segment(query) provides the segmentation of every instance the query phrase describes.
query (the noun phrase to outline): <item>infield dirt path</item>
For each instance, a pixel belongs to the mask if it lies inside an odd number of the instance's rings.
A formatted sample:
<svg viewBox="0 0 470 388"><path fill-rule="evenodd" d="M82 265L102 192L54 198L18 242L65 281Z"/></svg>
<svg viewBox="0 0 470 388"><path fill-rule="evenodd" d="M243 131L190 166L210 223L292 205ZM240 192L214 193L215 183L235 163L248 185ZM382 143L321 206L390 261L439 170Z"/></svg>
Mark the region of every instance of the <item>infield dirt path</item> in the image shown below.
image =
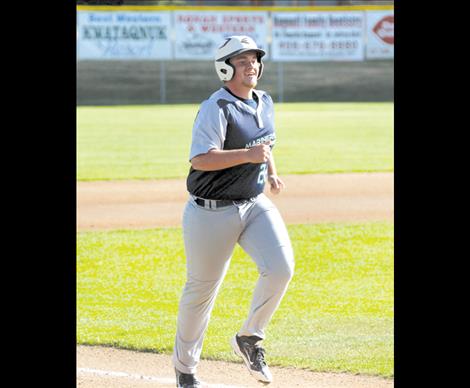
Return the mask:
<svg viewBox="0 0 470 388"><path fill-rule="evenodd" d="M100 347L77 346L77 388L90 388L171 387L175 387L175 379L170 357L166 355L139 352ZM203 384L202 388L232 388L253 387L282 388L301 387L324 388L393 388L393 380L371 376L356 375L341 373L318 373L299 369L271 367L274 381L267 386L254 380L242 364L217 361L202 360L198 368L198 375Z"/></svg>
<svg viewBox="0 0 470 388"><path fill-rule="evenodd" d="M286 223L317 223L321 222L393 220L394 173L358 173L354 174L322 174L281 176L287 187L278 197L265 192L278 207ZM77 231L164 227L169 226L180 227L182 214L187 194L184 180L156 180L152 181L121 181L79 182L77 186ZM102 347L77 346L77 388L174 387L175 383L170 357L166 355L138 352ZM393 379L338 373L316 373L298 369L273 367L274 382L267 387L272 388L310 387L315 388L391 388L394 384ZM241 363L202 360L197 373L204 383L203 387L216 388L264 387L252 378Z"/></svg>
<svg viewBox="0 0 470 388"><path fill-rule="evenodd" d="M333 174L287 175L281 177L286 184L286 188L281 194L274 196L268 190L264 191L278 207L286 223L310 223L348 221L393 220L393 201L394 177L393 173L354 173L352 174ZM184 180L163 180L79 182L77 186L77 231L162 227L166 226L179 227L184 206L188 196Z"/></svg>

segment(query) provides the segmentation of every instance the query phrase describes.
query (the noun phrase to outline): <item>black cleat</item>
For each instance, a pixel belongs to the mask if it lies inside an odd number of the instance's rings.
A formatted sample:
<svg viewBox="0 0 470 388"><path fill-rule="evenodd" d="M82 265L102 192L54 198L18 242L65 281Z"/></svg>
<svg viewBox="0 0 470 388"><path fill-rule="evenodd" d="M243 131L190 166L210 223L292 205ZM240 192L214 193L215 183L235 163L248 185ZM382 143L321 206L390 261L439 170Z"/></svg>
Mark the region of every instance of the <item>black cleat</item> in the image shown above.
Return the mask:
<svg viewBox="0 0 470 388"><path fill-rule="evenodd" d="M194 374L186 374L179 371L175 368L176 378L176 387L181 388L196 388L201 387L201 383L197 379Z"/></svg>
<svg viewBox="0 0 470 388"><path fill-rule="evenodd" d="M235 353L242 358L247 368L253 377L260 381L267 383L272 382L272 375L264 358L265 349L256 344L262 339L256 336L241 336L235 335L230 342Z"/></svg>

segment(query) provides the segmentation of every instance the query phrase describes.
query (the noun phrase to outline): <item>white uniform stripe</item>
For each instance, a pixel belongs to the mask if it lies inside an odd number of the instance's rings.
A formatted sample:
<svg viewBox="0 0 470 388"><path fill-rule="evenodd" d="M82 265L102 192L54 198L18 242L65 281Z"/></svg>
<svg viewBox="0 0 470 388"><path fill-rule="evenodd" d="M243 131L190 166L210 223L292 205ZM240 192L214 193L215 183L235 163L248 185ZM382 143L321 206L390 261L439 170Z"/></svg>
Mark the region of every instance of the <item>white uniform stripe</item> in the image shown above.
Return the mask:
<svg viewBox="0 0 470 388"><path fill-rule="evenodd" d="M77 372L83 374L91 374L100 376L105 377L118 377L131 379L138 380L142 380L153 381L157 383L164 384L170 384L174 385L176 381L175 377L171 378L164 377L148 376L137 374L132 374L124 372L112 371L108 371L89 368L77 368ZM202 387L221 388L243 388L240 386L229 385L221 384L212 384L202 383Z"/></svg>

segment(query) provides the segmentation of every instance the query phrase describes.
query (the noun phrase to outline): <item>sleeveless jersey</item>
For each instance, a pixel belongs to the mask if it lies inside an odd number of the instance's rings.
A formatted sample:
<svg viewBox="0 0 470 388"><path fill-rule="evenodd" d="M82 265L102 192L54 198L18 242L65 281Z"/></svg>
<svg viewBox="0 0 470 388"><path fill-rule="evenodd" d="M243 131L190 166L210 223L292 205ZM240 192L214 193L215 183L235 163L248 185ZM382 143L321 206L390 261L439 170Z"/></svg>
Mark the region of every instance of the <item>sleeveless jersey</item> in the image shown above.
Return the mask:
<svg viewBox="0 0 470 388"><path fill-rule="evenodd" d="M258 98L258 105L256 109L248 105L222 87L201 104L193 126L190 160L197 155L206 153L212 149L227 150L248 148L271 141L271 149L275 142L273 100L265 91L253 90L254 95ZM209 199L219 199L236 200L252 198L263 192L267 174L267 163L247 163L216 171L204 171L196 170L191 167L187 178L187 188L190 193L198 197Z"/></svg>

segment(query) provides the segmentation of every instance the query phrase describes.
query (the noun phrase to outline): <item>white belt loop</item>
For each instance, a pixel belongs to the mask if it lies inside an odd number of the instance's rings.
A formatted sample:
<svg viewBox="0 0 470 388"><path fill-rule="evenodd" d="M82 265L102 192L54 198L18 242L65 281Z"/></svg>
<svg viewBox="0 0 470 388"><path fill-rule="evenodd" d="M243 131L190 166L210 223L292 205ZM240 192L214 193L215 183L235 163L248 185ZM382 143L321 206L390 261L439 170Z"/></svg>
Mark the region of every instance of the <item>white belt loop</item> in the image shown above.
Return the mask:
<svg viewBox="0 0 470 388"><path fill-rule="evenodd" d="M217 207L217 201L215 200L210 200L211 207L212 209L216 209Z"/></svg>
<svg viewBox="0 0 470 388"><path fill-rule="evenodd" d="M209 200L205 200L204 198L204 206L206 209L210 209L211 207L210 201Z"/></svg>

